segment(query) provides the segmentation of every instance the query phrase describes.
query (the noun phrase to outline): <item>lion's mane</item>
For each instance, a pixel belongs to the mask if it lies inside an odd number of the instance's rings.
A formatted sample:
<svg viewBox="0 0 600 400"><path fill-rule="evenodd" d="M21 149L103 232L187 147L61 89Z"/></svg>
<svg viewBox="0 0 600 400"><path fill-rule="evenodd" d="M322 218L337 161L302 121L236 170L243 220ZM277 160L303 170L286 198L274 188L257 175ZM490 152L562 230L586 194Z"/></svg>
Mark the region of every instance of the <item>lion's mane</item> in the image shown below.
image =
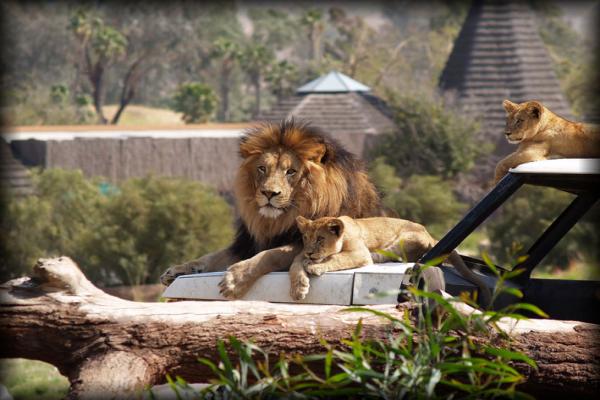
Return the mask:
<svg viewBox="0 0 600 400"><path fill-rule="evenodd" d="M234 186L235 197L240 217L238 231L234 242L231 247L232 253L245 260L263 250L301 241L301 237L296 227L295 218L299 215L312 219L328 216L346 215L355 218L383 215L379 195L368 177L363 163L334 140L314 127L290 119L278 124L265 123L246 131L240 142L240 154L243 160L237 174ZM294 189L293 196L294 207L290 207L284 214L275 219L261 217L253 200L257 188L254 176L256 156L272 149L286 150L294 153L306 165L305 174Z"/></svg>

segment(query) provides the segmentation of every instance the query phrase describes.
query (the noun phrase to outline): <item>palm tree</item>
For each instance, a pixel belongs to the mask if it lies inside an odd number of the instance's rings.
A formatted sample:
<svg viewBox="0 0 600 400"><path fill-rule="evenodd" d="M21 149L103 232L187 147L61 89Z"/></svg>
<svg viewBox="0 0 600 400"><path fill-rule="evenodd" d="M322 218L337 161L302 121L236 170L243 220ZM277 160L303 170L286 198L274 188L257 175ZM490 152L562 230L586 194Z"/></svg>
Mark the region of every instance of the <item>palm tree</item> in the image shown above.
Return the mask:
<svg viewBox="0 0 600 400"><path fill-rule="evenodd" d="M320 10L313 9L308 11L302 16L300 21L308 30L308 38L311 44L310 55L311 60L319 62L321 58L321 41L324 29L324 24L322 18L323 16Z"/></svg>
<svg viewBox="0 0 600 400"><path fill-rule="evenodd" d="M254 87L255 95L255 108L253 114L254 118L261 112L261 86L263 78L274 57L272 51L263 45L250 42L244 48L241 55L241 67L249 77L251 85Z"/></svg>
<svg viewBox="0 0 600 400"><path fill-rule="evenodd" d="M220 105L217 116L219 121L225 121L229 120L229 96L231 89L231 75L236 63L241 59L241 50L239 44L227 38L218 38L213 44L211 52L211 56L220 60Z"/></svg>

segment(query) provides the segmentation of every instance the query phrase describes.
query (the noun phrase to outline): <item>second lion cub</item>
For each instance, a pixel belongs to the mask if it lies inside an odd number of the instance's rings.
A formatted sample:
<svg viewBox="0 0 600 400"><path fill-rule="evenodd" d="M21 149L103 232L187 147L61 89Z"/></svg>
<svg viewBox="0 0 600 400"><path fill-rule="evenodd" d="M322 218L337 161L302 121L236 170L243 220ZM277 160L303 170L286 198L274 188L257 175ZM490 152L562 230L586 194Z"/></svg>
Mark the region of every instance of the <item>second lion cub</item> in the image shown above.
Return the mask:
<svg viewBox="0 0 600 400"><path fill-rule="evenodd" d="M437 243L422 225L403 219L381 217L358 219L343 216L335 218L325 217L312 221L300 216L296 218L298 228L303 235L304 249L296 258L290 270L291 288L291 297L297 300L305 297L309 289L309 281L306 273L319 276L326 272L354 268L370 264L391 261L391 259L379 253L371 253L379 249L386 250L405 256L407 262L415 262ZM483 302L487 305L491 296L489 290L480 277L467 267L458 253L454 251L448 256L450 262L464 278L479 286Z"/></svg>

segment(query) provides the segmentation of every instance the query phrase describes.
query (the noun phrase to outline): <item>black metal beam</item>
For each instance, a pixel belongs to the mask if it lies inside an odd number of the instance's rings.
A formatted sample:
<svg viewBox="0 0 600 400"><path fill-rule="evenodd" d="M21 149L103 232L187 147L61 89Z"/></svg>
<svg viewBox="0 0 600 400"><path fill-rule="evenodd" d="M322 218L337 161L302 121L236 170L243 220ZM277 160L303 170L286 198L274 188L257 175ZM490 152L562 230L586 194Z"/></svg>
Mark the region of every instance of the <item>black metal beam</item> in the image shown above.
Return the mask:
<svg viewBox="0 0 600 400"><path fill-rule="evenodd" d="M527 258L521 263L516 265L515 268L520 268L525 270L516 280L521 282L529 279L533 270L552 249L586 213L596 202L599 197L599 193L591 193L579 194L570 204L553 222L544 232L530 248L527 253Z"/></svg>
<svg viewBox="0 0 600 400"><path fill-rule="evenodd" d="M424 263L437 257L448 254L452 251L486 219L491 214L508 198L524 183L524 178L520 175L509 173L477 204L473 207L457 225L453 228L428 252L418 261Z"/></svg>

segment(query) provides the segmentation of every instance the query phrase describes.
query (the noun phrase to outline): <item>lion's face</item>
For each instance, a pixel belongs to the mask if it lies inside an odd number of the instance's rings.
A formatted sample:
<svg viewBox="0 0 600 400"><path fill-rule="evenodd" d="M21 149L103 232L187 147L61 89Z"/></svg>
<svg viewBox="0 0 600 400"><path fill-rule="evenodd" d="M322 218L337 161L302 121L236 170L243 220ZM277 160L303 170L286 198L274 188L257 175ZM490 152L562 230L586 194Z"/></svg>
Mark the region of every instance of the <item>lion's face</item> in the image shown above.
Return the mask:
<svg viewBox="0 0 600 400"><path fill-rule="evenodd" d="M255 199L259 214L267 218L277 218L294 206L294 192L299 183L302 179L305 168L303 164L296 155L289 151L282 150L278 151L272 150L258 156L252 163L254 170L255 190Z"/></svg>
<svg viewBox="0 0 600 400"><path fill-rule="evenodd" d="M303 252L305 257L317 263L321 262L328 257L334 254L340 253L342 249L343 241L342 237L344 229L343 223L340 219L328 217L321 218L314 221L298 216L296 220L298 228L302 234L304 246Z"/></svg>
<svg viewBox="0 0 600 400"><path fill-rule="evenodd" d="M505 100L503 104L507 114L505 134L509 143L519 143L524 140L532 138L538 131L541 116L543 109L542 105L536 101L532 101L518 104Z"/></svg>

